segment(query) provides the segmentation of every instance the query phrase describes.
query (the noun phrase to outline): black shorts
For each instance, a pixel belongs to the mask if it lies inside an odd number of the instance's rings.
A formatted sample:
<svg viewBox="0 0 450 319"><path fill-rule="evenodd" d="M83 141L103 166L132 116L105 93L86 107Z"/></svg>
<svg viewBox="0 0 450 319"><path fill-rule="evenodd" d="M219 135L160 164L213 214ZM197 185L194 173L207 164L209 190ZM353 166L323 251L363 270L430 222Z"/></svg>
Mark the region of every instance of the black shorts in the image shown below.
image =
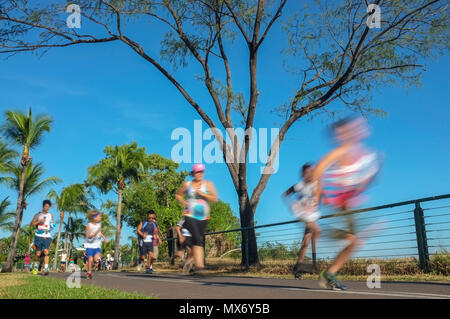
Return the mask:
<svg viewBox="0 0 450 319"><path fill-rule="evenodd" d="M192 236L190 239L190 245L193 246L203 246L203 240L204 234L207 224L207 220L199 220L186 216L183 218L185 219L185 223L183 224L183 228L185 228L190 232ZM186 239L188 238L187 236Z"/></svg>
<svg viewBox="0 0 450 319"><path fill-rule="evenodd" d="M183 243L181 244L179 244L179 246L178 250L181 250L186 248L187 247L192 247L192 237L190 236L184 236L185 239Z"/></svg>
<svg viewBox="0 0 450 319"><path fill-rule="evenodd" d="M149 252L152 252L153 254L153 249L154 245L152 241L151 243L143 243L143 244L139 246L140 252L140 256L147 256Z"/></svg>

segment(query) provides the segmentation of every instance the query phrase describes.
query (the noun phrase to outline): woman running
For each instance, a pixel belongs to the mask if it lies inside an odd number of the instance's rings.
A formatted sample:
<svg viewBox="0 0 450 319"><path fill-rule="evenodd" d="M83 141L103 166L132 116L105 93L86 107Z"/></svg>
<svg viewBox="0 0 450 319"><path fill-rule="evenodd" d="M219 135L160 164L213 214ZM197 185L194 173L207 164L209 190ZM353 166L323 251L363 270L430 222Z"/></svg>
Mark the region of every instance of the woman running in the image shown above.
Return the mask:
<svg viewBox="0 0 450 319"><path fill-rule="evenodd" d="M204 261L203 238L207 223L210 218L210 211L209 202L217 202L217 194L214 186L212 182L204 180L204 174L205 168L203 164L195 164L192 169L191 174L193 177L193 181L184 182L176 194L176 198L185 209L184 216L185 221L183 227L187 229L192 235L191 242L194 261L197 269L196 273L201 276L204 276Z"/></svg>

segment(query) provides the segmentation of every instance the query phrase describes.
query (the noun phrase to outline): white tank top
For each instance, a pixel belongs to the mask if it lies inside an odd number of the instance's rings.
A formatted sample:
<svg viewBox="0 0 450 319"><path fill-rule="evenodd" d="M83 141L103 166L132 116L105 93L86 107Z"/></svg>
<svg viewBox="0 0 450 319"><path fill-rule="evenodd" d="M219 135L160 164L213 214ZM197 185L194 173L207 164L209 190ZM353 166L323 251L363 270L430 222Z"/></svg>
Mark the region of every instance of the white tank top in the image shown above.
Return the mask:
<svg viewBox="0 0 450 319"><path fill-rule="evenodd" d="M97 248L101 248L101 238L100 234L98 234L95 236L89 239L86 233L86 240L84 246L85 248L89 248L93 249ZM95 233L99 230L101 230L101 223L89 223L88 226L91 234L94 233Z"/></svg>
<svg viewBox="0 0 450 319"><path fill-rule="evenodd" d="M53 226L53 217L51 213L47 213L45 214L41 212L40 214L39 212L38 221L41 217L42 218L46 219L42 223L38 223L37 227L35 231L35 236L47 238L51 238L51 234L50 231Z"/></svg>

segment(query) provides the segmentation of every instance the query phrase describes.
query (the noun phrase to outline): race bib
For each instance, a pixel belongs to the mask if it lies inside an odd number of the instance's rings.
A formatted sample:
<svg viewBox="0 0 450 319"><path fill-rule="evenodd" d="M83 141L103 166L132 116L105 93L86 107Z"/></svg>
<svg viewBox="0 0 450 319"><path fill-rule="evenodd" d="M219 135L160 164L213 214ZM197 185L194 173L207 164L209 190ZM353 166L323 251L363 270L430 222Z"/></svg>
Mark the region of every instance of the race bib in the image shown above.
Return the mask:
<svg viewBox="0 0 450 319"><path fill-rule="evenodd" d="M153 236L151 235L147 235L144 239L143 241L146 242L152 242L152 240Z"/></svg>

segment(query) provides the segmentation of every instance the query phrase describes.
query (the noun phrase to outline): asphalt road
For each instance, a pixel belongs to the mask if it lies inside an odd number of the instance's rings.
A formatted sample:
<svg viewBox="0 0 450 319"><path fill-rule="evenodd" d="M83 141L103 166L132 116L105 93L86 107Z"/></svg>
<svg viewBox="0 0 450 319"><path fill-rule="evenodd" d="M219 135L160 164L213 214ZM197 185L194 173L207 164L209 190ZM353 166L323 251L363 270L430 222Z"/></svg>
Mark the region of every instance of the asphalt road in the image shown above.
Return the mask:
<svg viewBox="0 0 450 319"><path fill-rule="evenodd" d="M149 295L162 299L305 299L414 299L450 299L450 283L434 282L381 282L381 288L368 288L365 281L342 281L347 287L348 291L336 291L323 289L318 286L318 281L311 280L282 279L221 276L211 276L204 278L173 274L155 273L151 275L133 272L102 272L94 273L94 277L91 281L86 279L86 273L82 272L81 277L81 283L107 288L112 288ZM66 279L70 274L66 273L50 273L51 277Z"/></svg>

